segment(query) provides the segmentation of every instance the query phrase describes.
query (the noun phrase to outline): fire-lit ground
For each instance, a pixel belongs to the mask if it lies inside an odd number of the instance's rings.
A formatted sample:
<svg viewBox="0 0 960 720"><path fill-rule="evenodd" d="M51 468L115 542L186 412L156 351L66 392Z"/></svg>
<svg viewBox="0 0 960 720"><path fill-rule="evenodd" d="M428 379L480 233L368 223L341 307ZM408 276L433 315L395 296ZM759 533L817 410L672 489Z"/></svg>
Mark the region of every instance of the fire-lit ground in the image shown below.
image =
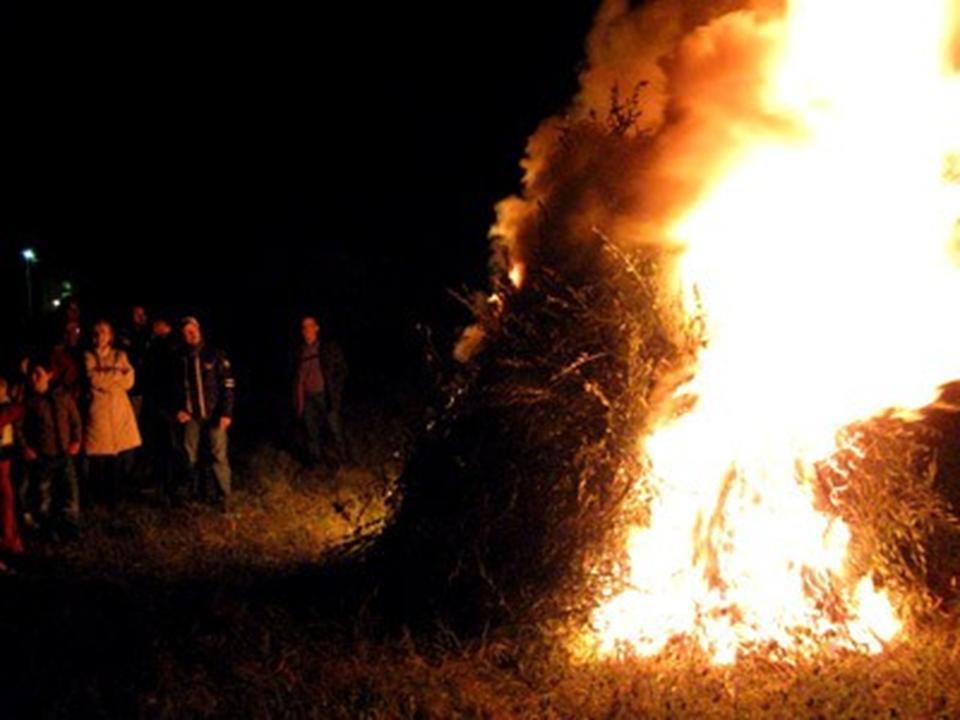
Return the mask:
<svg viewBox="0 0 960 720"><path fill-rule="evenodd" d="M378 531L387 516L386 499L396 477L381 468L351 467L334 472L305 472L285 453L267 449L253 456L251 483L235 492L229 514L198 503L176 510L165 510L154 496L132 500L113 512L102 508L88 511L81 542L39 546L37 553L51 564L66 564L80 574L185 578L220 574L233 568L248 572L267 572L301 565L322 563L331 550L346 542Z"/></svg>
<svg viewBox="0 0 960 720"><path fill-rule="evenodd" d="M18 649L2 656L4 700L24 709L4 717L231 717L398 718L682 718L793 717L816 718L952 718L960 715L960 650L954 618L947 617L879 656L850 653L812 659L793 665L751 658L732 666L713 666L707 656L671 648L654 658L573 664L555 647L536 641L536 632L515 628L479 641L444 635L385 640L365 633L359 608L337 608L336 598L346 590L312 571L245 566L241 572L228 553L209 556L200 576L159 577L140 568L131 575L134 557L146 549L149 563L165 563L157 547L144 546L141 538L114 539L110 553L127 554L129 563L107 557L95 575L97 548L90 546L82 569L0 579L0 634L6 647ZM223 524L212 514L193 519L191 526L200 533L220 536ZM319 517L337 524L334 508L320 506ZM172 555L167 566L188 567Z"/></svg>
<svg viewBox="0 0 960 720"><path fill-rule="evenodd" d="M147 503L131 503L117 515L92 514L81 543L49 549L16 576L0 578L0 642L17 651L0 654L0 688L7 703L3 717L190 717L445 718L825 717L951 718L960 715L960 644L956 630L960 615L945 612L878 656L844 653L791 663L773 663L755 657L721 668L689 645L674 644L654 658L579 663L568 656L563 643L547 641L540 628L516 624L480 639L459 638L448 632L383 635L370 628L351 588L352 579L324 566L331 546L383 512L382 497L393 476L374 472L372 464L333 476L305 475L281 453L268 449L245 464L243 481L234 511L227 517L199 508L171 513ZM942 459L946 474L960 469L960 454L947 449ZM960 430L952 413L939 427L945 435Z"/></svg>

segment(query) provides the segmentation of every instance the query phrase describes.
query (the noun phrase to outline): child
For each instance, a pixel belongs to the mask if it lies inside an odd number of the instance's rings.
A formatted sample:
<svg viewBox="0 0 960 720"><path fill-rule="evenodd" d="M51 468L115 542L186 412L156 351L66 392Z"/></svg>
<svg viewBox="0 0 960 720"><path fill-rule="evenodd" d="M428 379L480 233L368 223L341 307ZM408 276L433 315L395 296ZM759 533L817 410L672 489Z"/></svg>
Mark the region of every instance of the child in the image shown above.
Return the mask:
<svg viewBox="0 0 960 720"><path fill-rule="evenodd" d="M79 529L79 493L74 458L81 448L81 422L79 412L72 396L64 389L51 387L51 373L43 363L35 362L30 371L30 392L25 400L21 439L24 456L28 463L31 494L36 497L36 518L26 512L24 516L27 523L38 522L45 526L50 519L63 520L63 530L76 537ZM52 507L53 491L59 496L56 511L60 518L53 518Z"/></svg>
<svg viewBox="0 0 960 720"><path fill-rule="evenodd" d="M13 404L8 396L8 385L5 378L0 377L0 553L17 555L24 551L18 529L13 487L11 479L11 471L15 440L14 426L22 417L22 406ZM0 573L5 569L0 566Z"/></svg>

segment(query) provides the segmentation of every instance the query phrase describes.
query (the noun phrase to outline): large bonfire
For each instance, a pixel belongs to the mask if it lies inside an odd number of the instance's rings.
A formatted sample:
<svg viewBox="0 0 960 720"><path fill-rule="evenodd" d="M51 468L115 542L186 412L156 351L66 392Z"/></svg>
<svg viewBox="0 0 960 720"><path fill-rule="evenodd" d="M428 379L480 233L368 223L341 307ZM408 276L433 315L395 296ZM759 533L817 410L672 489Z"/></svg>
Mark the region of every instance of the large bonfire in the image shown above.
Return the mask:
<svg viewBox="0 0 960 720"><path fill-rule="evenodd" d="M752 123L731 125L720 146L705 145L676 172L702 174L702 191L660 230L682 250L676 280L690 315L703 315L707 339L693 378L675 391L685 411L672 414L643 443L655 492L648 526L634 528L629 541L629 588L603 606L595 619L604 649L628 646L643 654L657 653L676 635L693 636L717 663L731 661L743 650L771 645L805 651L827 645L878 651L902 626L884 590L850 572L846 561L850 531L842 520L814 509L814 468L837 452L839 431L854 421L886 412L905 413L934 401L939 385L960 376L960 335L949 331L949 318L960 304L960 276L953 258L960 207L956 164L960 147L960 89L951 52L958 15L956 2L876 3L861 1L791 0L781 14L740 11L720 17L689 35L679 52L710 54L729 36L753 35L762 51L750 56ZM679 109L694 115L711 109L693 106Z"/></svg>
<svg viewBox="0 0 960 720"><path fill-rule="evenodd" d="M495 233L514 267L530 268L552 252L550 263L576 264L582 237L594 233L622 247L657 247L668 268L664 305L679 297L684 316L703 324L703 345L691 373L658 405L652 431L639 442L646 473L635 498L650 518L629 532L625 589L605 601L594 616L595 638L602 650L656 654L678 636L693 639L716 662L731 662L742 652L771 647L804 654L828 647L877 652L904 631L894 599L849 558L850 527L815 500L819 472L843 472L834 457L859 451L849 425L880 415L907 417L934 400L941 385L960 376L960 334L948 330L960 301L960 274L956 258L960 196L959 0L925 0L915 3L821 0L690 3L656 0L635 7L623 0L606 0L591 37L580 92L567 118L548 120L531 140L524 195L501 203ZM633 126L637 139L623 157L600 157L565 145L568 122L608 114ZM624 114L622 97L610 87L640 87L641 114ZM548 208L552 247L544 247L542 208Z"/></svg>

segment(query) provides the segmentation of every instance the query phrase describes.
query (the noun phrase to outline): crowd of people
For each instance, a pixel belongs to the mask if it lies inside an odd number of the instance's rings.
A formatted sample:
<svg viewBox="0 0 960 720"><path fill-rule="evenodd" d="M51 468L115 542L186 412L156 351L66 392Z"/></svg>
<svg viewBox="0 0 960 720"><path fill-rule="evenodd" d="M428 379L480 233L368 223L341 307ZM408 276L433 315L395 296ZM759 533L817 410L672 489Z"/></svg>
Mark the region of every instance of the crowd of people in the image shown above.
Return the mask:
<svg viewBox="0 0 960 720"><path fill-rule="evenodd" d="M128 325L119 332L105 318L94 322L87 340L76 301L67 302L56 342L46 350L23 355L16 374L0 378L0 572L8 567L2 560L24 552L24 536L45 540L69 540L80 535L82 506L101 505L111 509L129 495L134 482L160 490L169 507L180 507L193 502L208 503L228 512L231 496L230 430L234 420L236 383L227 353L207 341L199 319L185 316L176 324L162 314L151 319L143 306L133 306ZM318 318L308 315L301 319L302 342L292 369L293 402L305 463L316 466L331 452L339 463L350 458L340 413L346 370L345 358L336 343L321 341Z"/></svg>

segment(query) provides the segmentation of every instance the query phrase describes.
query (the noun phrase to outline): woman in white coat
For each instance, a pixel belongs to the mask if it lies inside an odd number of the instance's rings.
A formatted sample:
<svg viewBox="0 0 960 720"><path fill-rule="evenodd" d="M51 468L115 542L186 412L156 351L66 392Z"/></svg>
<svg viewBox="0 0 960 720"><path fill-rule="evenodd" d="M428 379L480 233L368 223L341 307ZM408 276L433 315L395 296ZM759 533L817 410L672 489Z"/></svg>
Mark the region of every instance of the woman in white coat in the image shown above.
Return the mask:
<svg viewBox="0 0 960 720"><path fill-rule="evenodd" d="M128 392L134 385L135 375L126 353L113 347L114 333L112 326L103 319L94 326L94 349L85 353L85 366L91 392L84 438L84 448L90 463L90 480L109 505L116 502L118 493L129 474L133 459L131 451L141 445L141 438Z"/></svg>

